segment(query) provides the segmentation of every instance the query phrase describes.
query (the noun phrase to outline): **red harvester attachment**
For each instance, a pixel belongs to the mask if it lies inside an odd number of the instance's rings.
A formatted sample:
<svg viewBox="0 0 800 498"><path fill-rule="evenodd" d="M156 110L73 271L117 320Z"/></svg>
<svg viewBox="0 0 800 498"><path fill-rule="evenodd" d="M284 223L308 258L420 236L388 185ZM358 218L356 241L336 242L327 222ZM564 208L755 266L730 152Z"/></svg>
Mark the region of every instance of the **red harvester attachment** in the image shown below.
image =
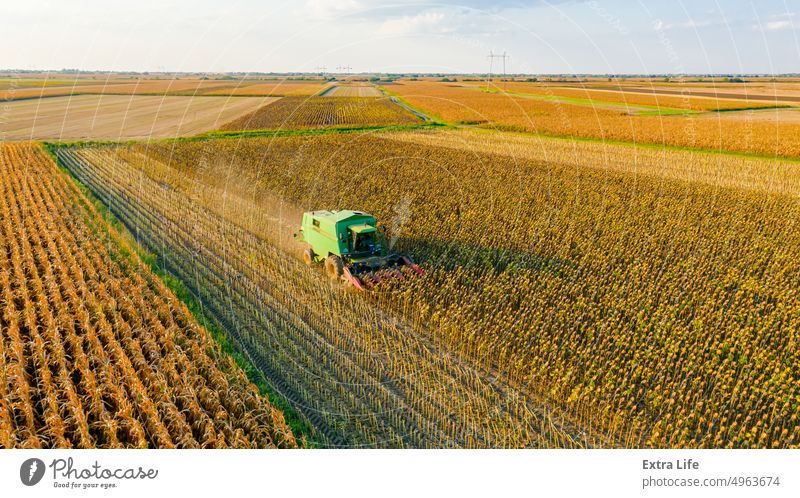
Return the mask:
<svg viewBox="0 0 800 498"><path fill-rule="evenodd" d="M404 279L408 276L417 275L423 275L424 271L407 256L397 255L391 255L384 257L374 256L358 261L354 261L344 266L343 271L343 278L349 282L356 288L360 290L371 290L381 282L390 279Z"/></svg>

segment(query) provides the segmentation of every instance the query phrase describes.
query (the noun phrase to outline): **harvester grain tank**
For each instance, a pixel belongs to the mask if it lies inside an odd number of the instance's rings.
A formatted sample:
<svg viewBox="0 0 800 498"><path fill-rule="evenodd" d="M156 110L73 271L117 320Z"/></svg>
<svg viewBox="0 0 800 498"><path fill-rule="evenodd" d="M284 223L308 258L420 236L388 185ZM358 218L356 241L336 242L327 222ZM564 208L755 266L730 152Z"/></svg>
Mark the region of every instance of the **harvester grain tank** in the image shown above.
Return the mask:
<svg viewBox="0 0 800 498"><path fill-rule="evenodd" d="M363 212L350 210L331 211L319 210L304 213L299 233L295 236L309 245L303 252L303 260L309 266L323 261L327 275L334 279L342 278L361 290L370 289L386 278L404 278L410 274L423 275L423 270L411 260L410 256L391 253L386 245L383 228L372 215Z"/></svg>

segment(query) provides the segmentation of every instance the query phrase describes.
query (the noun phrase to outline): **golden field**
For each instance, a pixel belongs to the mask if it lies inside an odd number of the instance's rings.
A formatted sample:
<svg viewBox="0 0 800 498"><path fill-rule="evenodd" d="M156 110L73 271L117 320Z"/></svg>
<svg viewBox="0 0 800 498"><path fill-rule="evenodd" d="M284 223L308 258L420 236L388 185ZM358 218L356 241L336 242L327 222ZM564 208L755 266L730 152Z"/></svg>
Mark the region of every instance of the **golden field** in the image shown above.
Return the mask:
<svg viewBox="0 0 800 498"><path fill-rule="evenodd" d="M424 278L393 284L362 298L389 313L399 313L404 323L440 349L492 373L527 398L551 409L559 431L548 436L554 445L573 444L637 447L796 447L800 442L797 419L798 380L791 366L796 363L799 322L797 217L798 176L793 163L724 155L583 142L476 130L457 132L414 132L202 141L125 148L87 161L97 165L116 156L130 164L161 164L184 178L194 199L211 199L221 191L231 200L225 215L258 233L277 233L263 201L305 209L360 207L389 222L404 212L407 217L390 236L397 237L396 249L411 253L428 271ZM535 441L517 434L507 444L528 445ZM109 196L126 198L108 185ZM409 378L423 374L410 365ZM289 284L297 293L308 284Z"/></svg>
<svg viewBox="0 0 800 498"><path fill-rule="evenodd" d="M800 128L797 123L778 120L753 119L748 112L743 112L738 120L725 113L714 115L631 115L623 111L526 98L521 96L481 92L447 83L424 81L403 81L385 88L414 106L449 123L475 124L491 128L510 129L544 134L605 140L731 151L773 156L800 157ZM762 112L781 113L781 109Z"/></svg>
<svg viewBox="0 0 800 498"><path fill-rule="evenodd" d="M651 106L654 113L661 108L665 111L681 110L692 111L704 111L772 107L787 103L748 99L748 94L743 94L736 99L716 98L694 95L689 91L677 94L659 94L657 89L620 87L622 88L578 86L571 87L563 86L545 85L534 83L506 82L493 81L488 86L489 91L506 92L513 94L532 94L554 99L561 97L592 101L585 104L598 106L610 102L631 106ZM486 90L487 84L470 83L464 86Z"/></svg>
<svg viewBox="0 0 800 498"><path fill-rule="evenodd" d="M319 128L343 126L377 126L411 124L420 124L419 118L386 98L356 97L285 97L273 103L225 124L221 129L229 131L242 130L313 128Z"/></svg>
<svg viewBox="0 0 800 498"><path fill-rule="evenodd" d="M0 147L0 297L0 447L293 447L464 448L795 448L800 446L800 379L795 367L800 359L800 242L796 222L800 213L800 109L794 105L800 82L753 77L749 82L559 77L541 81L494 81L488 91L478 77L401 79L376 88L363 75L330 82L321 79L109 80L123 95L77 95L6 102L0 132L5 139L61 140L47 144L11 143ZM401 271L369 292L359 292L302 263L303 245L293 237L303 212L318 209L359 209L377 215L393 250L411 256L426 271L420 277ZM63 83L31 80L0 86L5 91L64 91ZM162 94L133 95L148 87Z"/></svg>
<svg viewBox="0 0 800 498"><path fill-rule="evenodd" d="M310 96L318 94L328 87L327 83L320 81L297 81L289 80L273 82L265 82L249 81L245 80L240 82L233 86L229 86L204 90L198 93L202 95L235 96Z"/></svg>
<svg viewBox="0 0 800 498"><path fill-rule="evenodd" d="M214 80L209 79L173 78L155 79L149 78L133 79L115 78L110 76L106 78L64 80L66 79L10 79L0 80L0 100L14 100L61 96L69 96L89 94L102 95L114 95L197 96L202 95L225 96L305 96L318 94L327 84L320 80L264 80L243 78Z"/></svg>
<svg viewBox="0 0 800 498"><path fill-rule="evenodd" d="M150 270L38 144L7 144L0 146L0 247L0 429L0 448L92 448L155 447L159 448L296 447L296 442L280 411L275 410L188 311Z"/></svg>
<svg viewBox="0 0 800 498"><path fill-rule="evenodd" d="M243 176L230 155L195 155L192 165L170 166L166 143L151 155L138 146L63 148L56 153L66 167L97 194L140 240L154 251L170 273L181 279L248 353L248 357L311 427L313 440L326 447L498 448L529 447L577 447L616 444L601 435L590 435L527 391L435 344L398 313L377 306L310 269L299 259L300 249L291 235L299 218L298 210L265 189L248 174ZM231 151L238 139L207 142L214 149ZM184 159L191 147L176 150Z"/></svg>

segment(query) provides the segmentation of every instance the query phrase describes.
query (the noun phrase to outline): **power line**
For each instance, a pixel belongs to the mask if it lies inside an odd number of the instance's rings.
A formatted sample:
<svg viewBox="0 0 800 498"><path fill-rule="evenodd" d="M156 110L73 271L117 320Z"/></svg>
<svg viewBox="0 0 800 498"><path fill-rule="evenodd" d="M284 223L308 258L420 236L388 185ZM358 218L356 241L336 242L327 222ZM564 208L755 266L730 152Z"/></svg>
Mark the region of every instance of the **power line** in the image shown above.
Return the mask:
<svg viewBox="0 0 800 498"><path fill-rule="evenodd" d="M494 59L502 59L503 80L507 79L506 78L506 60L511 57L504 51L502 54L496 54L491 51L487 57L490 63L489 72L487 76L487 90L489 89L489 85L492 77L493 69L493 65ZM505 84L504 87L505 90Z"/></svg>

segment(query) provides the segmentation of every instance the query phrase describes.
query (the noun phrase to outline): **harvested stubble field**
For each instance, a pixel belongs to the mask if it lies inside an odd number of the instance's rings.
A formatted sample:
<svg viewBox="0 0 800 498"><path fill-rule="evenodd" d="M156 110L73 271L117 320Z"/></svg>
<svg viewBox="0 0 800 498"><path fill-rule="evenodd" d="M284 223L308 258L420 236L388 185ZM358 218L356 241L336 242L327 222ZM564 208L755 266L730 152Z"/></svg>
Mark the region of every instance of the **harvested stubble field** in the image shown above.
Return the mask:
<svg viewBox="0 0 800 498"><path fill-rule="evenodd" d="M204 141L63 151L65 162L127 222L137 225L152 246L170 248L164 255L187 279L199 282L197 290L258 356L260 367L274 376L295 366L305 375L288 375L285 386L302 412L358 414L349 418L310 421L332 441L375 445L498 446L624 445L630 447L797 447L800 443L800 378L795 367L800 359L800 299L795 291L800 283L798 176L796 164L723 155L581 142L493 132L473 131ZM428 270L424 278L387 285L382 292L361 296L319 282L321 276L303 268L273 236L287 230L276 225L275 198L305 209L360 207L389 222L399 250L411 253ZM217 288L236 289L222 303ZM444 415L458 407L455 426ZM343 390L343 386L369 386L370 391ZM514 399L500 411L492 404ZM224 195L229 204L213 202Z"/></svg>
<svg viewBox="0 0 800 498"><path fill-rule="evenodd" d="M276 99L272 97L250 98L153 96L92 95L25 100L5 104L0 112L0 137L4 140L28 140L51 139L60 140L149 138L187 136L196 134L216 128L222 124L252 111Z"/></svg>
<svg viewBox="0 0 800 498"><path fill-rule="evenodd" d="M328 85L326 81L296 81L290 80L270 82L264 82L244 80L231 87L224 87L198 92L198 94L207 95L254 96L309 96L316 95L323 91Z"/></svg>
<svg viewBox="0 0 800 498"><path fill-rule="evenodd" d="M732 151L774 156L800 157L800 124L789 121L753 119L749 112L734 112L739 117L716 115L629 115L625 112L560 102L551 102L519 96L483 92L446 83L419 81L402 81L387 89L416 107L448 122L563 136Z"/></svg>
<svg viewBox="0 0 800 498"><path fill-rule="evenodd" d="M767 123L776 128L788 125L800 125L800 107L792 108L759 109L744 111L746 118L749 122L756 122ZM725 121L737 121L743 119L738 111L737 113L721 113L717 116L711 115L702 116L706 119Z"/></svg>
<svg viewBox="0 0 800 498"><path fill-rule="evenodd" d="M204 92L239 86L240 82L236 80L165 79L145 79L135 80L111 78L107 80L86 80L62 81L60 85L52 85L46 80L42 80L37 84L31 84L25 87L18 87L12 84L6 89L0 92L0 100L12 100L62 96L72 96L88 94L101 95L154 95L158 96L175 95L198 95Z"/></svg>
<svg viewBox="0 0 800 498"><path fill-rule="evenodd" d="M286 97L226 124L220 129L229 131L242 130L310 128L318 128L342 126L371 126L417 124L421 122L416 116L387 98L340 97L336 98L316 97Z"/></svg>
<svg viewBox="0 0 800 498"><path fill-rule="evenodd" d="M0 340L0 448L223 447L296 447L296 442L281 413L274 409L182 304L142 262L128 244L39 145L30 144L0 144Z"/></svg>
<svg viewBox="0 0 800 498"><path fill-rule="evenodd" d="M26 89L37 88L39 89L51 87L67 87L83 85L96 85L100 82L96 80L88 79L84 80L78 79L73 80L64 78L56 79L20 78L0 78L0 91L7 91L15 89Z"/></svg>

